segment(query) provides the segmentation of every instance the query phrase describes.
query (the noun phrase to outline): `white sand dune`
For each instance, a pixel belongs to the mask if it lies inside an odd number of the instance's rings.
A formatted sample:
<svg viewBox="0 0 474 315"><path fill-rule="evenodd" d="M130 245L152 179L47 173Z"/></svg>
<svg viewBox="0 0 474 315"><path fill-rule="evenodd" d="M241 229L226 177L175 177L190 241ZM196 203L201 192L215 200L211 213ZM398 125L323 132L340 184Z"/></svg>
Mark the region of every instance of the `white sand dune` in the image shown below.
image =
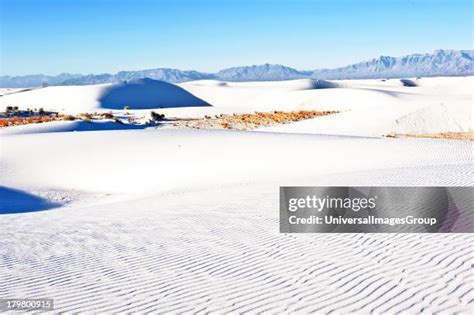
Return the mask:
<svg viewBox="0 0 474 315"><path fill-rule="evenodd" d="M300 80L277 82L253 82L216 84L216 82L198 81L181 84L188 91L212 104L212 108L196 108L185 113L189 115L196 115L241 112L284 110L288 111L304 109L323 110L339 110L340 114L316 118L289 124L261 128L261 131L342 135L379 136L394 133L427 133L468 131L474 129L472 115L473 107L472 86L474 86L474 77L441 78L374 80L350 80L336 81ZM170 115L180 115L182 111L170 110L164 111Z"/></svg>
<svg viewBox="0 0 474 315"><path fill-rule="evenodd" d="M181 116L242 111L317 109L338 109L343 113L265 129L277 132L148 128L135 130L120 130L117 123L57 122L7 128L0 132L1 157L0 164L0 294L1 298L50 297L55 299L55 312L147 313L250 313L419 314L470 314L474 313L473 234L279 234L279 186L473 186L473 142L418 139L394 139L377 137L389 131L464 130L471 124L472 94L467 88L473 78L432 78L415 80L416 86L406 86L398 80L367 80L339 81L330 86L325 83L306 80L279 82L241 83L202 81L184 83L168 90L170 108L158 110L169 115ZM46 109L79 111L121 109L119 103L135 92L121 85L117 97L103 101L104 93L117 87L101 85L77 87L50 87L0 97L0 105L27 105L35 101ZM154 106L162 93L149 93L135 108ZM185 98L173 104L177 91ZM196 103L186 105L183 101L193 99Z"/></svg>
<svg viewBox="0 0 474 315"><path fill-rule="evenodd" d="M5 95L17 93L27 91L32 89L24 88L0 88L0 96L4 96Z"/></svg>
<svg viewBox="0 0 474 315"><path fill-rule="evenodd" d="M472 238L469 234L434 235L410 234L373 235L330 235L326 234L288 235L278 233L278 186L287 185L472 185L472 144L459 141L382 139L196 130L157 130L71 132L3 136L4 153L0 167L4 186L3 197L26 193L41 196L43 208L24 210L30 212L1 215L0 243L2 264L0 294L5 297L28 296L50 296L54 298L58 312L83 312L239 312L399 313L468 312L473 311ZM78 199L73 195L84 190Z"/></svg>
<svg viewBox="0 0 474 315"><path fill-rule="evenodd" d="M73 113L107 110L121 110L126 106L132 109L148 109L176 107L209 106L206 102L194 96L185 90L176 85L170 83L148 79L140 79L120 84L107 84L83 86L54 86L23 91L7 95L0 98L0 109L10 106L18 106L22 108L42 108L49 110Z"/></svg>
<svg viewBox="0 0 474 315"><path fill-rule="evenodd" d="M343 102L352 106L348 108L341 108L344 112L337 115L326 116L285 125L274 126L260 129L263 131L345 135L378 136L394 133L428 133L469 131L474 129L472 113L473 109L473 98L471 92L473 84L473 77L467 78L431 78L412 80L415 86L392 86L385 81L367 82L362 80L342 81L342 88L319 91L318 101L327 106L334 103L334 108L339 108L335 102Z"/></svg>
<svg viewBox="0 0 474 315"><path fill-rule="evenodd" d="M2 169L8 176L2 180L8 187L23 188L36 188L67 189L109 193L114 192L122 193L171 190L176 188L199 187L212 182L222 184L241 182L251 182L255 179L275 180L284 182L286 178L320 176L327 174L363 171L371 169L398 168L437 165L469 165L472 145L468 142L409 141L344 137L320 137L293 135L266 134L251 132L146 129L140 130L93 131L88 132L12 135L3 137ZM471 184L471 178L468 174L456 180L465 186ZM117 171L121 174L124 180L117 180ZM35 152L34 159L27 152ZM410 152L410 157L405 157L406 152Z"/></svg>

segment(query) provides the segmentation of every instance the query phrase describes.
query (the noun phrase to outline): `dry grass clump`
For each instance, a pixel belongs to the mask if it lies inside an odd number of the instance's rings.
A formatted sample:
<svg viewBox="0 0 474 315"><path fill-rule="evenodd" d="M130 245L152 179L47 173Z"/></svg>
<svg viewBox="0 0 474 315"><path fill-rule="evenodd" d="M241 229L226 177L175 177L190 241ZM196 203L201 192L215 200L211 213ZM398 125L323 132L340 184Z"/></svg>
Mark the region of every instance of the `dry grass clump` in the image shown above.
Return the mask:
<svg viewBox="0 0 474 315"><path fill-rule="evenodd" d="M6 109L7 113L8 112L18 111L19 109L19 107L17 106L7 106Z"/></svg>
<svg viewBox="0 0 474 315"><path fill-rule="evenodd" d="M79 113L79 118L85 120L91 120L93 119L93 115L89 113L81 113L80 115Z"/></svg>
<svg viewBox="0 0 474 315"><path fill-rule="evenodd" d="M231 122L236 119L249 124L257 126L266 125L277 124L281 124L298 121L331 114L337 113L333 111L307 111L301 110L303 111L282 112L284 111L275 111L272 113L257 112L254 114L246 114L236 115L228 118Z"/></svg>
<svg viewBox="0 0 474 315"><path fill-rule="evenodd" d="M224 114L212 116L207 115L200 119L189 119L177 122L174 126L181 127L188 127L202 129L228 129L247 130L254 129L261 126L267 126L277 124L283 124L326 115L337 113L336 111L324 111L303 110L299 111L290 111L292 112L275 111L270 113L258 112L251 114L240 114L224 115Z"/></svg>
<svg viewBox="0 0 474 315"><path fill-rule="evenodd" d="M230 129L230 125L226 122L221 122L221 127L225 129Z"/></svg>
<svg viewBox="0 0 474 315"><path fill-rule="evenodd" d="M41 116L19 117L14 117L0 118L0 127L5 127L12 126L29 124L36 123L40 123L53 121L59 119L55 116L51 115L45 115Z"/></svg>
<svg viewBox="0 0 474 315"><path fill-rule="evenodd" d="M0 128L5 127L21 125L41 123L49 122L54 121L73 121L77 119L77 117L70 115L58 115L57 113L51 114L44 114L39 115L25 116L18 116L4 117L0 118Z"/></svg>
<svg viewBox="0 0 474 315"><path fill-rule="evenodd" d="M76 119L76 117L72 115L61 115L60 118L61 120L70 121L75 121Z"/></svg>
<svg viewBox="0 0 474 315"><path fill-rule="evenodd" d="M225 129L248 130L254 129L261 126L265 126L288 123L336 113L336 111L324 111L302 110L289 112L277 111L269 113L261 112L257 112L250 114L237 114L227 115L223 114L211 116L207 115L203 118L197 118L177 119L172 122L174 126L180 128L213 129ZM4 127L34 123L48 122L57 120L66 121L71 121L80 120L88 122L92 122L96 120L110 119L117 123L125 123L111 112L97 113L82 113L77 115L61 114L50 112L46 112L41 109L34 112L29 110L25 111L19 111L12 107L9 112L5 113L4 117L0 118L0 127ZM151 111L151 122L155 123L166 120L164 114ZM128 117L128 123L135 123L136 118Z"/></svg>
<svg viewBox="0 0 474 315"><path fill-rule="evenodd" d="M110 112L106 112L104 113L100 113L99 115L104 118L111 119L115 118L114 117L114 115Z"/></svg>
<svg viewBox="0 0 474 315"><path fill-rule="evenodd" d="M5 112L0 113L0 128L12 126L55 121L71 121L80 120L88 122L93 122L94 120L111 119L118 123L123 123L114 117L112 112L97 113L97 112L90 113L86 112L75 115L65 114L60 114L56 112L46 111L42 108L34 109L27 108L26 110L21 110L16 106L7 106Z"/></svg>
<svg viewBox="0 0 474 315"><path fill-rule="evenodd" d="M396 138L427 138L436 139L453 140L457 140L474 141L474 130L470 130L472 131L462 132L446 132L430 134L390 134L385 137Z"/></svg>

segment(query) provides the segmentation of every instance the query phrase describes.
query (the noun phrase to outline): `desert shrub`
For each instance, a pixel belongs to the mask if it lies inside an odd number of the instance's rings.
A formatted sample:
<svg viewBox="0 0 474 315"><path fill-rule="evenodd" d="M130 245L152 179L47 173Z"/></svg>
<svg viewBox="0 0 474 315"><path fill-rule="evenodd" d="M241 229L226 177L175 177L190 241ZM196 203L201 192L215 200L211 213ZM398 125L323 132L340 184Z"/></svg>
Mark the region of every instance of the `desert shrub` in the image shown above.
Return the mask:
<svg viewBox="0 0 474 315"><path fill-rule="evenodd" d="M36 116L32 117L18 117L0 118L0 127L5 127L19 125L38 123L41 123L50 121L55 120L55 118L51 116Z"/></svg>
<svg viewBox="0 0 474 315"><path fill-rule="evenodd" d="M129 110L129 106L124 106L123 109L125 110Z"/></svg>
<svg viewBox="0 0 474 315"><path fill-rule="evenodd" d="M153 111L150 112L150 113L152 120L162 120L166 117L165 116L164 114L160 114Z"/></svg>
<svg viewBox="0 0 474 315"><path fill-rule="evenodd" d="M72 115L65 115L63 119L67 121L75 121L76 119L76 117Z"/></svg>
<svg viewBox="0 0 474 315"><path fill-rule="evenodd" d="M114 115L110 112L106 112L108 113L103 113L99 114L104 118L106 118L110 119L114 118Z"/></svg>
<svg viewBox="0 0 474 315"><path fill-rule="evenodd" d="M84 113L80 114L80 117L85 120L90 120L92 119L92 115L88 113Z"/></svg>

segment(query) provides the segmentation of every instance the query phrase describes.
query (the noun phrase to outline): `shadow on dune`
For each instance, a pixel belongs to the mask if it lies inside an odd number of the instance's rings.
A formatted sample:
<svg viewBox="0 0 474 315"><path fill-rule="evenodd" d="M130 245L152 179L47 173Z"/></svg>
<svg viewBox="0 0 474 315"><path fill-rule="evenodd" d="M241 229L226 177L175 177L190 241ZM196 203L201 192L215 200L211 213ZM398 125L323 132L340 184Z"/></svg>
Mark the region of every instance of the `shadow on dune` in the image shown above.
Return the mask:
<svg viewBox="0 0 474 315"><path fill-rule="evenodd" d="M5 214L10 214L31 212L40 211L46 210L58 207L61 205L53 203L43 198L30 194L26 192L2 186L0 186L0 215Z"/></svg>
<svg viewBox="0 0 474 315"><path fill-rule="evenodd" d="M319 80L313 80L312 83L312 89L323 89L340 88L341 86L341 85L337 83L329 81L323 80L317 79Z"/></svg>
<svg viewBox="0 0 474 315"><path fill-rule="evenodd" d="M398 97L405 95L414 95L414 93L410 93L398 91L393 91L381 89L373 88L357 88L358 90L362 90L369 91L381 94L385 94L385 95L397 98Z"/></svg>
<svg viewBox="0 0 474 315"><path fill-rule="evenodd" d="M415 81L408 79L401 79L400 81L404 87L417 87L418 85Z"/></svg>
<svg viewBox="0 0 474 315"><path fill-rule="evenodd" d="M123 83L114 85L107 89L99 99L100 104L102 108L113 109L122 109L127 106L131 109L147 109L162 108L185 107L212 106L211 105L180 87L170 83L145 78L131 81L127 83Z"/></svg>
<svg viewBox="0 0 474 315"><path fill-rule="evenodd" d="M47 124L29 125L23 128L19 128L3 131L2 135L25 134L54 133L57 132L77 132L100 131L123 130L139 130L149 128L149 125L141 124L129 124L123 123L95 121L96 122L81 121L67 122L61 121L63 122L51 122Z"/></svg>

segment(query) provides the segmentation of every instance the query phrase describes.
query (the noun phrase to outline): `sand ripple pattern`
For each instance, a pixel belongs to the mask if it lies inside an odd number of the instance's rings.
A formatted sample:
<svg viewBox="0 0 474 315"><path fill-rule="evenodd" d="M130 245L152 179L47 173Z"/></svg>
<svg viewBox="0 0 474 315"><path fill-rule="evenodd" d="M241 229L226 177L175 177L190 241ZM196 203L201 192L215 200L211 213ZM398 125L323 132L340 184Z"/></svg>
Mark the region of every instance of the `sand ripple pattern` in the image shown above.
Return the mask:
<svg viewBox="0 0 474 315"><path fill-rule="evenodd" d="M249 186L241 185L207 191L179 193L179 198L175 195L151 196L125 202L41 212L1 217L0 248L0 297L50 297L55 299L56 312L144 312L253 313L266 312L334 314L413 314L417 313L468 314L474 310L473 235L465 234L278 234L278 198L273 186ZM226 200L237 196L239 201L231 207Z"/></svg>

